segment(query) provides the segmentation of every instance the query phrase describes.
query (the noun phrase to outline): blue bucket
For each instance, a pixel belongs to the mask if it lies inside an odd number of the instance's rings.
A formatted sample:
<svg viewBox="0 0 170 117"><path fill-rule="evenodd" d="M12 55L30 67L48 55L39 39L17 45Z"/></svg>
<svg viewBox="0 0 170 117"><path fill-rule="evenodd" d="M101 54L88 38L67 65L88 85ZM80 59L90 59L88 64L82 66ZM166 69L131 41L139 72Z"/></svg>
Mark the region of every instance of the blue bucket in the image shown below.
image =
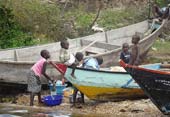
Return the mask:
<svg viewBox="0 0 170 117"><path fill-rule="evenodd" d="M56 85L56 94L59 95L63 95L63 89L67 87L64 85ZM51 83L50 85L50 90L51 92L53 87Z"/></svg>
<svg viewBox="0 0 170 117"><path fill-rule="evenodd" d="M54 96L49 95L48 96L44 96L42 99L43 103L48 106L54 106L59 105L63 102L62 101L63 96L61 95L52 95Z"/></svg>

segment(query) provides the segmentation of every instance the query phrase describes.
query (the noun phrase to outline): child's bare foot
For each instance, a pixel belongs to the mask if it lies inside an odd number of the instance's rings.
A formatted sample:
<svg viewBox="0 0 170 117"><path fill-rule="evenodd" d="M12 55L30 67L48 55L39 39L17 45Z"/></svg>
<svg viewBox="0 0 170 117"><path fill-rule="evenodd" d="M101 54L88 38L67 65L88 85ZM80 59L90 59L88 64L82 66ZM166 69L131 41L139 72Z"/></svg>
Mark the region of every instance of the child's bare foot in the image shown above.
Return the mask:
<svg viewBox="0 0 170 117"><path fill-rule="evenodd" d="M71 108L75 107L75 104L73 104L69 107Z"/></svg>
<svg viewBox="0 0 170 117"><path fill-rule="evenodd" d="M41 100L37 102L40 104L42 104L44 102Z"/></svg>
<svg viewBox="0 0 170 117"><path fill-rule="evenodd" d="M72 77L76 79L76 76L73 74L71 74Z"/></svg>

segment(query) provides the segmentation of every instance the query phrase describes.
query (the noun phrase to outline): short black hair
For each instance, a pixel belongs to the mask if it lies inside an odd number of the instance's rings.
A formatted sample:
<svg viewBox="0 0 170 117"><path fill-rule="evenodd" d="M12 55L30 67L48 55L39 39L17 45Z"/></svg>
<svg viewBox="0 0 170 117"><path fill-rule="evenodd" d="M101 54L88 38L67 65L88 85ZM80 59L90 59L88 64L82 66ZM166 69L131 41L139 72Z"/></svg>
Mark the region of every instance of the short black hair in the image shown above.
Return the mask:
<svg viewBox="0 0 170 117"><path fill-rule="evenodd" d="M101 57L96 57L96 61L97 60L99 65L101 65L103 62L103 58Z"/></svg>
<svg viewBox="0 0 170 117"><path fill-rule="evenodd" d="M75 56L75 58L79 61L81 61L82 60L84 56L83 53L79 52L77 52Z"/></svg>
<svg viewBox="0 0 170 117"><path fill-rule="evenodd" d="M129 48L129 44L127 43L123 43L122 46L122 48Z"/></svg>
<svg viewBox="0 0 170 117"><path fill-rule="evenodd" d="M62 48L66 47L64 46L69 42L66 40L62 40L61 42L60 40L60 44Z"/></svg>
<svg viewBox="0 0 170 117"><path fill-rule="evenodd" d="M136 40L135 41L137 44L140 40L140 36L136 34L132 36L132 40Z"/></svg>
<svg viewBox="0 0 170 117"><path fill-rule="evenodd" d="M44 58L45 57L47 52L49 51L47 50L41 50L40 55Z"/></svg>

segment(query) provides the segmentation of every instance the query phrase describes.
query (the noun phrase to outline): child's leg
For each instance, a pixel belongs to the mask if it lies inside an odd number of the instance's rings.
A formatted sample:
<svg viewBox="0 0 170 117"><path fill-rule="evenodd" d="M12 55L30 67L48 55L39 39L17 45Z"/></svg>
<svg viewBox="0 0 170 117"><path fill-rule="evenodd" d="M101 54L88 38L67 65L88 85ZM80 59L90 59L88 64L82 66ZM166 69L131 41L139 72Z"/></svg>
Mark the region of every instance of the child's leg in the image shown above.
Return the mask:
<svg viewBox="0 0 170 117"><path fill-rule="evenodd" d="M32 92L30 94L30 106L33 106L33 103L35 94Z"/></svg>
<svg viewBox="0 0 170 117"><path fill-rule="evenodd" d="M81 102L84 103L85 103L84 99L84 95L81 91L80 94L81 92Z"/></svg>
<svg viewBox="0 0 170 117"><path fill-rule="evenodd" d="M74 88L73 97L73 106L75 106L76 100L76 98L78 90L77 88Z"/></svg>
<svg viewBox="0 0 170 117"><path fill-rule="evenodd" d="M75 78L76 78L74 74L76 68L76 64L74 63L70 66L72 67L72 71L71 76Z"/></svg>
<svg viewBox="0 0 170 117"><path fill-rule="evenodd" d="M41 99L41 92L39 92L38 95L38 101L39 103L43 103Z"/></svg>

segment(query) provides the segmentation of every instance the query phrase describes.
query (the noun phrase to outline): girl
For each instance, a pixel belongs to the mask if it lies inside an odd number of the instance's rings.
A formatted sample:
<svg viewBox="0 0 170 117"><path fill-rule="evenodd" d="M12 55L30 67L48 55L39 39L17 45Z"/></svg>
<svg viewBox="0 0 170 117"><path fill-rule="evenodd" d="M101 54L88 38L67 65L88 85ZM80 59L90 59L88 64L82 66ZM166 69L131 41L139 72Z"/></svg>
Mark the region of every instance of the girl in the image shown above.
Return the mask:
<svg viewBox="0 0 170 117"><path fill-rule="evenodd" d="M39 103L42 103L41 98L41 85L40 76L41 78L43 74L47 79L52 81L53 83L53 81L46 73L47 58L48 60L50 57L50 53L46 50L42 50L40 53L40 54L42 58L38 61L32 66L28 75L28 88L27 86L29 93L30 91L30 106L33 106L33 103L35 94L39 95L38 96L38 99Z"/></svg>

